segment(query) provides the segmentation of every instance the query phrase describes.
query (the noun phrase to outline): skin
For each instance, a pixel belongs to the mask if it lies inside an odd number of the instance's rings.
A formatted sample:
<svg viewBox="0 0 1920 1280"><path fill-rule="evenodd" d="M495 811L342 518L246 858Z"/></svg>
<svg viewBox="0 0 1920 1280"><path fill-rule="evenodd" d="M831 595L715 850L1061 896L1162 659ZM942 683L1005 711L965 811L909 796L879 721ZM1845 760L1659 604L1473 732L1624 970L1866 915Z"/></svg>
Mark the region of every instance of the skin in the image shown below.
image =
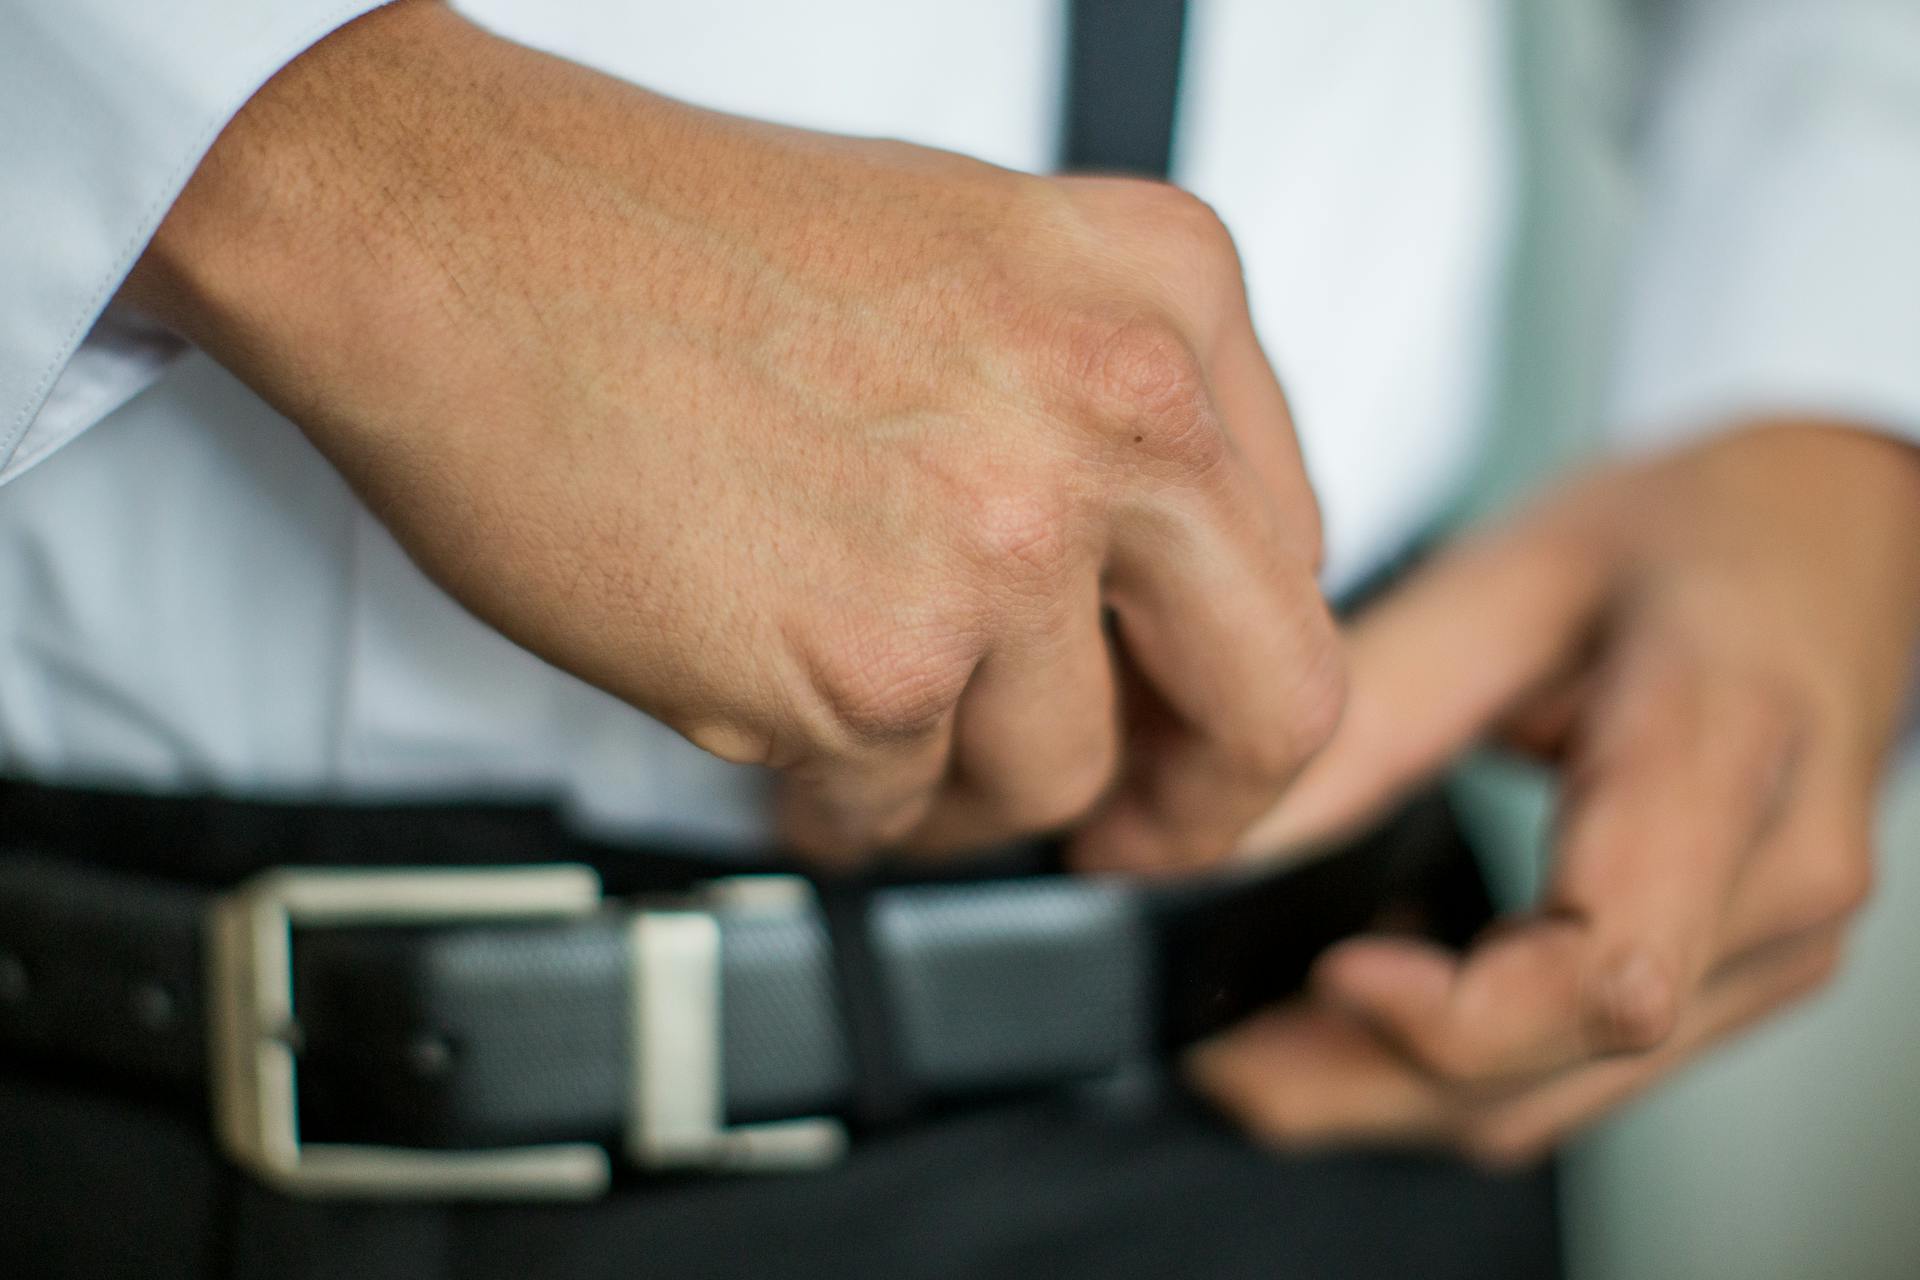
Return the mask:
<svg viewBox="0 0 1920 1280"><path fill-rule="evenodd" d="M1232 242L1203 204L1158 183L1033 178L918 146L813 134L704 112L494 37L436 3L401 2L348 25L293 62L242 110L195 173L122 295L197 343L306 431L427 573L480 618L547 660L614 693L722 758L781 771L785 831L799 849L832 861L886 846L944 850L1074 823L1081 857L1106 866L1174 866L1223 856L1332 730L1344 696L1340 646L1315 582L1320 530L1281 391L1253 335Z"/></svg>
<svg viewBox="0 0 1920 1280"><path fill-rule="evenodd" d="M1165 870L1248 850L1299 851L1351 830L1477 739L1498 738L1558 764L1565 780L1552 888L1538 912L1503 925L1462 958L1389 937L1354 940L1324 957L1307 996L1203 1046L1188 1063L1198 1085L1275 1143L1445 1141L1499 1162L1525 1158L1712 1043L1824 982L1870 883L1869 816L1920 625L1920 471L1904 448L1836 424L1754 424L1694 450L1580 478L1511 523L1451 548L1338 641L1314 585L1319 526L1281 392L1252 334L1232 243L1204 205L1155 183L1033 178L905 144L828 137L704 113L494 38L427 0L403 0L328 37L269 83L223 133L128 282L124 298L190 337L303 428L432 577L488 624L722 755L782 772L784 828L801 851L840 862L882 846L938 851L1069 824L1081 866Z"/></svg>
<svg viewBox="0 0 1920 1280"><path fill-rule="evenodd" d="M1284 1147L1360 1142L1447 1144L1498 1165L1526 1161L1718 1041L1817 990L1837 969L1851 921L1871 890L1873 797L1905 710L1920 618L1920 461L1906 445L1838 424L1755 423L1688 450L1580 477L1507 524L1453 545L1355 624L1348 639L1353 696L1335 739L1248 839L1248 848L1302 850L1352 829L1477 740L1493 739L1554 764L1561 779L1551 877L1537 910L1499 924L1462 956L1388 935L1350 940L1321 957L1305 995L1195 1050L1188 1064L1194 1081L1255 1132Z"/></svg>

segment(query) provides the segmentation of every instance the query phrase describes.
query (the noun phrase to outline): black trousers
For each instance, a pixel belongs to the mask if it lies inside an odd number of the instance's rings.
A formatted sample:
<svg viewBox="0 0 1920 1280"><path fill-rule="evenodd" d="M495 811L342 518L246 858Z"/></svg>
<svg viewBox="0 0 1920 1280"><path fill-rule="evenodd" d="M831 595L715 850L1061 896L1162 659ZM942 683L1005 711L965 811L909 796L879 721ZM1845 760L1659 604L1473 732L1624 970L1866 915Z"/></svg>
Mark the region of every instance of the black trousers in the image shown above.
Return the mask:
<svg viewBox="0 0 1920 1280"><path fill-rule="evenodd" d="M797 1276L905 1280L915 1277L1224 1277L1528 1280L1560 1274L1553 1171L1491 1176L1444 1159L1369 1155L1281 1158L1259 1151L1169 1088L1154 1087L1034 1100L949 1116L861 1144L845 1165L821 1174L628 1182L602 1202L561 1206L447 1206L294 1202L253 1185L214 1154L199 1117L168 1105L16 1068L0 1072L0 1275L12 1278L242 1278L634 1280L639 1277Z"/></svg>

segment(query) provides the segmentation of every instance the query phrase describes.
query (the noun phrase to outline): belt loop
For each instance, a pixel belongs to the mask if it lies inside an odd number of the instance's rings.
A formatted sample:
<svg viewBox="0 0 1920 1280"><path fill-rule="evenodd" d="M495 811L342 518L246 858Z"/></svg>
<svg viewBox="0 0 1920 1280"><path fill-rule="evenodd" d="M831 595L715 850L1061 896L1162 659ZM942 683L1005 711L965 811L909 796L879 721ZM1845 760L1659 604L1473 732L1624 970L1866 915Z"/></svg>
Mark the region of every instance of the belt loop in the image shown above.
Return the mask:
<svg viewBox="0 0 1920 1280"><path fill-rule="evenodd" d="M727 1127L722 997L724 918L734 913L814 911L810 885L795 876L737 876L713 882L675 904L643 904L628 922L631 1080L626 1143L628 1157L641 1168L752 1171L805 1170L835 1162L846 1152L846 1129L835 1119L818 1117Z"/></svg>

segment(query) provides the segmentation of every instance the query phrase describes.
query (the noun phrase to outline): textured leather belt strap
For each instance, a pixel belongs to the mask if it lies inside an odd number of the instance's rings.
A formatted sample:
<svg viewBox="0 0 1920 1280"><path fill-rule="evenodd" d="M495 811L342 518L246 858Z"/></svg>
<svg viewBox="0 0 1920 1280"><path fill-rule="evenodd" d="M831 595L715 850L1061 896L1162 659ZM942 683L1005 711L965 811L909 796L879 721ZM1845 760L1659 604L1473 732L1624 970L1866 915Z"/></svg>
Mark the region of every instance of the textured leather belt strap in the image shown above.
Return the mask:
<svg viewBox="0 0 1920 1280"><path fill-rule="evenodd" d="M630 1135L638 1063L650 1049L636 1014L635 914L691 912L711 922L718 1124L745 1125L815 1116L860 1116L864 1068L850 1032L847 968L835 961L834 933L864 932L866 1000L884 1016L889 1069L915 1108L1099 1077L1161 1055L1288 991L1327 942L1367 926L1385 902L1425 903L1437 935L1460 939L1485 917L1485 901L1443 801L1430 798L1366 841L1310 864L1257 878L1163 887L1059 876L879 886L850 899L835 932L810 894L747 907L725 896L615 898L573 916L413 923L295 920L286 981L292 1025L277 1029L297 1065L301 1139L443 1149L563 1142L617 1145ZM199 1099L211 1074L208 918L219 892L24 849L0 854L0 1044L11 1055L94 1070L134 1088ZM55 792L21 811L82 812ZM418 826L417 819L369 816L339 827ZM149 800L151 834L167 830L169 805ZM458 861L459 851L413 847L423 861ZM256 813L247 826L268 835L278 823ZM370 873L339 868L325 874L349 883ZM135 849L164 862L164 844Z"/></svg>

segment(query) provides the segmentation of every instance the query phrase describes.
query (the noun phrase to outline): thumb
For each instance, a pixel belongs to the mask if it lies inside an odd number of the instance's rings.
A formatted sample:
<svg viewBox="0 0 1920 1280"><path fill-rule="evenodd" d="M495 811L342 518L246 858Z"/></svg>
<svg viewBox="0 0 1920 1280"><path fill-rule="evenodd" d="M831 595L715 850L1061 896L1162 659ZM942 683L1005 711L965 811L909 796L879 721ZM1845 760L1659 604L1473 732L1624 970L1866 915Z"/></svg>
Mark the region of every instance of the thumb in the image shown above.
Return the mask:
<svg viewBox="0 0 1920 1280"><path fill-rule="evenodd" d="M1280 800L1241 840L1241 854L1252 856L1328 841L1359 827L1420 780L1429 776L1576 661L1600 607L1607 577L1599 559L1573 551L1563 539L1524 525L1453 544L1361 615L1347 630L1350 690L1343 718L1333 737Z"/></svg>

